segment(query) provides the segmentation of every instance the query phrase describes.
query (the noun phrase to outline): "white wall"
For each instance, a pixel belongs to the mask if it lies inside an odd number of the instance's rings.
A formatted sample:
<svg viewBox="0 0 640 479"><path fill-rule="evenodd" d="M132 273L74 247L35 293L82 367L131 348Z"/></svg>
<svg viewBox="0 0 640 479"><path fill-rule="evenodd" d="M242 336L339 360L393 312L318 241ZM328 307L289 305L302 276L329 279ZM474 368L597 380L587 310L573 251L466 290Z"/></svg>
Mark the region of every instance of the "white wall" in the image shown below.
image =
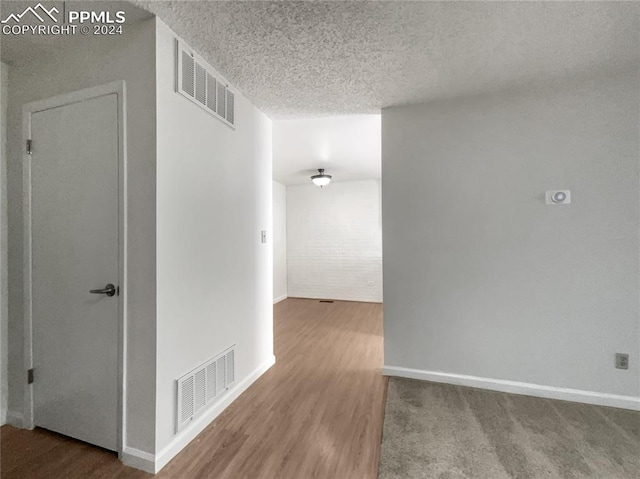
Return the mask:
<svg viewBox="0 0 640 479"><path fill-rule="evenodd" d="M7 153L6 142L7 124L8 66L0 62L0 381L1 385L0 406L0 425L5 424L7 416L8 388L8 298L7 281L8 277L7 262L7 196L6 165Z"/></svg>
<svg viewBox="0 0 640 479"><path fill-rule="evenodd" d="M157 420L156 451L161 465L182 447L186 440L207 424L200 424L175 435L176 397L176 379L232 345L236 345L236 384L244 385L273 360L272 283L272 168L271 121L237 91L235 96L236 114L235 131L175 91L175 35L159 20L157 26L157 267ZM268 244L261 244L261 230L267 230Z"/></svg>
<svg viewBox="0 0 640 479"><path fill-rule="evenodd" d="M22 160L24 145L22 135L22 106L30 102L122 79L127 81L127 129L128 222L127 243L128 290L126 295L128 324L127 337L126 392L126 445L153 454L155 445L155 316L156 298L155 267L155 137L155 21L151 19L138 23L127 23L122 36L83 36L81 40L59 44L59 49L50 48L48 55L35 59L28 57L24 63L9 66L8 130L9 332L9 408L10 418L19 424L23 411L23 390L26 386L26 375L23 360L23 289L22 272L23 262ZM63 41L52 37L48 42Z"/></svg>
<svg viewBox="0 0 640 479"><path fill-rule="evenodd" d="M286 255L287 241L286 216L286 186L274 181L273 184L273 265L273 297L274 303L282 300L287 297L287 259Z"/></svg>
<svg viewBox="0 0 640 479"><path fill-rule="evenodd" d="M639 72L629 74L572 83L559 87L385 109L382 114L383 154L383 221L385 289L385 365L441 373L446 381L456 374L588 391L639 398L640 394L639 223ZM572 191L571 206L545 206L544 190L565 189ZM614 369L614 352L630 353L629 371Z"/></svg>
<svg viewBox="0 0 640 479"><path fill-rule="evenodd" d="M287 187L287 255L288 293L289 297L324 298L378 302L382 302L382 246L380 180L333 182L322 189L313 185Z"/></svg>

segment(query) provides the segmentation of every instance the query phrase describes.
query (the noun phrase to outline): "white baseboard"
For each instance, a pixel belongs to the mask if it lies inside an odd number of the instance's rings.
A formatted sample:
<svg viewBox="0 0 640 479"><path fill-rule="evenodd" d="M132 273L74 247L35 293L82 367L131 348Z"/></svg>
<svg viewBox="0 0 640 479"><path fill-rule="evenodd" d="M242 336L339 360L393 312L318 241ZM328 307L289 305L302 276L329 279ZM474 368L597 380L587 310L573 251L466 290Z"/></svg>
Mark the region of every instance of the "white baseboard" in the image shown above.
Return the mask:
<svg viewBox="0 0 640 479"><path fill-rule="evenodd" d="M295 299L314 300L328 300L332 301L353 302L362 303L383 304L382 299L371 299L343 298L327 296L309 296L311 295L304 296L296 296L288 295L287 298Z"/></svg>
<svg viewBox="0 0 640 479"><path fill-rule="evenodd" d="M263 374L274 365L276 360L275 356L271 356L268 360L261 365L247 377L236 385L226 393L220 401L198 418L193 421L192 424L178 434L173 441L163 448L155 458L155 463L154 470L149 472L157 473L187 445L200 433L237 398L246 390Z"/></svg>
<svg viewBox="0 0 640 479"><path fill-rule="evenodd" d="M279 303L280 302L286 299L287 299L288 296L287 295L283 295L279 297L274 299L273 302L273 304Z"/></svg>
<svg viewBox="0 0 640 479"><path fill-rule="evenodd" d="M8 410L7 413L6 419L6 423L16 427L19 428L23 428L24 424L23 414L15 411Z"/></svg>
<svg viewBox="0 0 640 479"><path fill-rule="evenodd" d="M153 454L130 447L125 447L121 454L119 456L121 461L127 466L150 473L155 473L155 457Z"/></svg>
<svg viewBox="0 0 640 479"><path fill-rule="evenodd" d="M634 410L640 411L640 397L625 396L566 388L562 388L512 381L430 371L391 366L384 365L382 369L383 376L394 376L477 388L516 394L569 401Z"/></svg>

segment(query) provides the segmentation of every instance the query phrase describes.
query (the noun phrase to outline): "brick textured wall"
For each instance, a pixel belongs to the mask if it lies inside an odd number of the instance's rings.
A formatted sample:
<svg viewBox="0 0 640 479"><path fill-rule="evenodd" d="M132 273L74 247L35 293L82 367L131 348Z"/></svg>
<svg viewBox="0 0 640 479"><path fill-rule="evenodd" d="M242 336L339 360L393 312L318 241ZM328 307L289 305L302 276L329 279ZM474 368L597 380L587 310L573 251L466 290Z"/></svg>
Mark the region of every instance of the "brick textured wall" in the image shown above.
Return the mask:
<svg viewBox="0 0 640 479"><path fill-rule="evenodd" d="M273 231L272 235L273 253L273 298L274 302L287 298L287 270L286 247L286 187L279 183L273 181Z"/></svg>
<svg viewBox="0 0 640 479"><path fill-rule="evenodd" d="M361 301L382 302L382 245L380 180L364 180L362 181L335 182L321 189L313 185L287 187L287 257L288 293L289 297L322 298Z"/></svg>

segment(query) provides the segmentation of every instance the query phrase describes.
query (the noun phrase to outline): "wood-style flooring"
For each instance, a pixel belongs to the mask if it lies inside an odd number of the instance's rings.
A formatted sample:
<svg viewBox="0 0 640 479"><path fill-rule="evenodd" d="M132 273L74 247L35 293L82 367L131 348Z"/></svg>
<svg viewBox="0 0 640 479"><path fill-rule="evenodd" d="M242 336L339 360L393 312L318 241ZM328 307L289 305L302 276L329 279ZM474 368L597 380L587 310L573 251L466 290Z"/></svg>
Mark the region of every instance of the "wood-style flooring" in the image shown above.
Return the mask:
<svg viewBox="0 0 640 479"><path fill-rule="evenodd" d="M349 302L320 303L316 300L294 299L290 298L274 306L274 323L276 364L257 381L158 474L158 478L265 479L376 479L385 402L386 378L381 377L382 355L382 304ZM2 478L83 478L145 478L154 476L123 466L114 454L44 430L26 431L3 425L1 432L0 470Z"/></svg>

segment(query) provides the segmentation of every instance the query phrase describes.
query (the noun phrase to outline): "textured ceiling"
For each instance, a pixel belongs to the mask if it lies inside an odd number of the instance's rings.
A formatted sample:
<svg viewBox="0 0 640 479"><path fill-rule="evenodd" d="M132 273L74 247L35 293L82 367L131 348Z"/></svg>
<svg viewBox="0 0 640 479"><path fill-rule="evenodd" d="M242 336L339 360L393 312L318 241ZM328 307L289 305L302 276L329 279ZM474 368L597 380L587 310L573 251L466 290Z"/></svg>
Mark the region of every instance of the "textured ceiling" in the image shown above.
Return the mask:
<svg viewBox="0 0 640 479"><path fill-rule="evenodd" d="M640 62L640 4L633 2L434 2L302 1L298 2L268 1L246 2L188 1L175 2L133 1L138 5L156 14L264 112L274 119L314 117L377 112L388 106L457 97L560 81L573 76L588 76L637 67Z"/></svg>

